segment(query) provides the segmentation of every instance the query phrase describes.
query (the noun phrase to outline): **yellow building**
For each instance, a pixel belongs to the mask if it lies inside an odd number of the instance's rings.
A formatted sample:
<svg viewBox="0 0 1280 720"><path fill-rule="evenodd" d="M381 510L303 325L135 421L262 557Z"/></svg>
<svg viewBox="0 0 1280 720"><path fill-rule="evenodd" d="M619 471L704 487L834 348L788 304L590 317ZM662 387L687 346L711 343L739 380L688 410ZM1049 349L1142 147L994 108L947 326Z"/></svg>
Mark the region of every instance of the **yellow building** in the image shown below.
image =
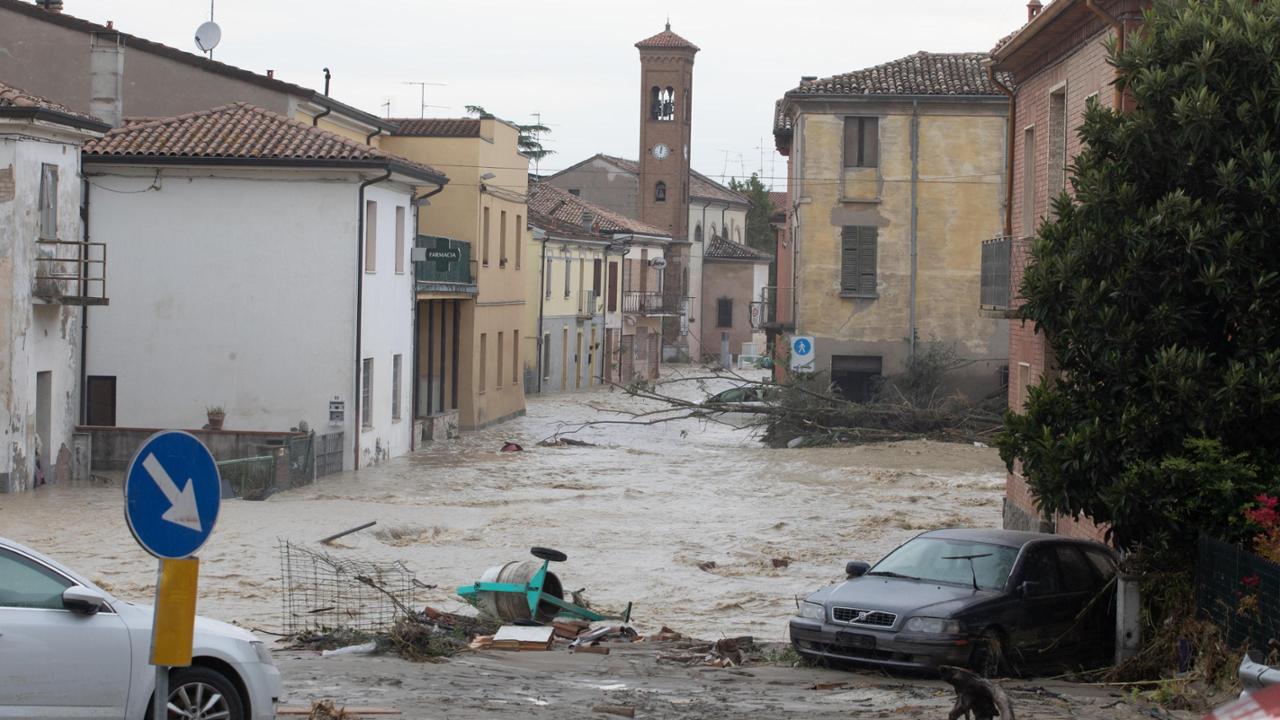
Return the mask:
<svg viewBox="0 0 1280 720"><path fill-rule="evenodd" d="M458 430L478 429L525 413L523 363L521 355L526 262L524 250L527 212L528 160L518 152L518 128L487 114L477 119L394 119L398 129L380 140L381 149L434 166L446 173L451 180L439 194L424 192L415 203L418 209L418 235L413 255L417 286L417 417L420 422L419 439L447 437Z"/></svg>
<svg viewBox="0 0 1280 720"><path fill-rule="evenodd" d="M788 157L788 195L796 258L792 278L779 278L774 298L792 298L796 335L814 337L815 371L828 372L841 393L853 399L866 399L880 376L901 373L909 359L931 341L953 347L965 364L951 375L957 388L975 397L999 390L1008 364L1008 321L978 315L970 310L980 297L981 242L1002 229L1008 98L985 72L982 53L920 53L878 66L827 78L805 78L779 102L774 134L780 152Z"/></svg>

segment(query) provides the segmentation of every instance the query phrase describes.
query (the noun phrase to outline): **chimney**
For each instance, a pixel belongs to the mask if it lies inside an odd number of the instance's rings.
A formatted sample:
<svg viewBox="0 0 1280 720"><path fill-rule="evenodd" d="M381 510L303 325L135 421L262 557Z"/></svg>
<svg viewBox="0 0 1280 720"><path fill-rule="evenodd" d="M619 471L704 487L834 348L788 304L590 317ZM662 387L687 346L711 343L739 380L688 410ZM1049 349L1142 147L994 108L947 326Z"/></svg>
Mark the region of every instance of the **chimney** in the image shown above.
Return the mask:
<svg viewBox="0 0 1280 720"><path fill-rule="evenodd" d="M36 5L51 13L61 13L63 9L63 4L62 0L36 0Z"/></svg>
<svg viewBox="0 0 1280 720"><path fill-rule="evenodd" d="M123 115L123 102L122 83L124 59L124 47L119 34L100 32L91 34L90 63L90 96L89 113L103 120L114 127L120 126Z"/></svg>
<svg viewBox="0 0 1280 720"><path fill-rule="evenodd" d="M1035 18L1039 14L1043 7L1040 0L1030 0L1027 4L1028 22Z"/></svg>
<svg viewBox="0 0 1280 720"><path fill-rule="evenodd" d="M274 77L274 70L272 69L267 69L266 74L269 79L273 79Z"/></svg>
<svg viewBox="0 0 1280 720"><path fill-rule="evenodd" d="M807 75L800 78L801 83L813 81L817 79L817 76Z"/></svg>
<svg viewBox="0 0 1280 720"><path fill-rule="evenodd" d="M113 20L107 20L106 23L106 28L110 30L115 28L114 27Z"/></svg>
<svg viewBox="0 0 1280 720"><path fill-rule="evenodd" d="M581 215L581 224L583 229L589 233L593 230L594 216L592 212L584 210Z"/></svg>

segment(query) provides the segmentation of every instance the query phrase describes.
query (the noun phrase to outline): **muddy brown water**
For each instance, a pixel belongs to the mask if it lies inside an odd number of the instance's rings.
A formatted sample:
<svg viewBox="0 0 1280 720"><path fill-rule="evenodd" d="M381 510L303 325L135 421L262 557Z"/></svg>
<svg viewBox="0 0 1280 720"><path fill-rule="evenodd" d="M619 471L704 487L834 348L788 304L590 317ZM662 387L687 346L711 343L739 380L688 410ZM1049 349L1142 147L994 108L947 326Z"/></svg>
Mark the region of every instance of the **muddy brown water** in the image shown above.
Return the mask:
<svg viewBox="0 0 1280 720"><path fill-rule="evenodd" d="M452 592L459 585L474 582L487 567L528 557L528 547L538 544L564 550L570 560L554 567L566 589L585 588L592 603L612 609L634 602L634 623L643 631L665 625L702 638L747 634L781 640L797 597L841 577L845 560L874 560L921 530L949 526L999 526L1004 469L994 449L919 441L849 448L774 450L761 447L752 430L693 420L642 426L624 424L596 425L571 434L594 447L539 447L537 441L590 420L628 420L626 413L657 408L617 391L599 390L570 395L531 397L524 417L363 470L322 479L312 486L276 495L263 502L225 501L216 531L202 553L200 613L267 630L281 629L281 573L277 542L282 537L341 557L403 561L423 583L439 586L420 593L416 601L454 612L468 607ZM47 487L25 495L0 496L0 534L58 558L127 600L150 602L156 562L136 545L125 525L120 487ZM663 385L673 394L696 399L730 386L728 379ZM379 524L323 548L317 539L370 520ZM524 453L498 452L508 439L524 445Z"/></svg>

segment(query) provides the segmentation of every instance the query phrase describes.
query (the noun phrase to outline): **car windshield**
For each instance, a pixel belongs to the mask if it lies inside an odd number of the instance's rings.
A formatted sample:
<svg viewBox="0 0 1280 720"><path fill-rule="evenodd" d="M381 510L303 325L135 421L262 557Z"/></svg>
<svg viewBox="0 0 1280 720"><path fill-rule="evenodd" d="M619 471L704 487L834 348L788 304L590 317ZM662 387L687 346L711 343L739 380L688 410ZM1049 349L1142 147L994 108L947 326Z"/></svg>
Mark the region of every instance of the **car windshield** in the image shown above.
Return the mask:
<svg viewBox="0 0 1280 720"><path fill-rule="evenodd" d="M900 577L952 584L972 586L975 574L978 586L983 589L998 590L1003 588L1018 554L1017 548L942 538L916 538L899 547L874 566L868 575Z"/></svg>

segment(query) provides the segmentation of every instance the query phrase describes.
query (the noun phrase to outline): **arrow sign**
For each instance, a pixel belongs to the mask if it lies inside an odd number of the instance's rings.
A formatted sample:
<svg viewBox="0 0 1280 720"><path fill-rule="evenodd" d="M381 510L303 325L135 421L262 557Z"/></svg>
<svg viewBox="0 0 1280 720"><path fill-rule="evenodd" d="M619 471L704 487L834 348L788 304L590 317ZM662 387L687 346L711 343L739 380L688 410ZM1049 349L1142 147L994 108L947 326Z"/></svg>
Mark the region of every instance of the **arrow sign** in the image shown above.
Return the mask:
<svg viewBox="0 0 1280 720"><path fill-rule="evenodd" d="M220 509L221 485L216 464L209 450L194 435L179 431L162 431L151 436L136 452L127 470L124 486L126 516L131 532L142 547L155 556L164 559L179 559L191 556L205 543L213 529Z"/></svg>
<svg viewBox="0 0 1280 720"><path fill-rule="evenodd" d="M153 454L148 454L142 464L170 503L170 508L162 514L161 519L201 533L201 525L193 485L189 479L180 491L177 486Z"/></svg>

